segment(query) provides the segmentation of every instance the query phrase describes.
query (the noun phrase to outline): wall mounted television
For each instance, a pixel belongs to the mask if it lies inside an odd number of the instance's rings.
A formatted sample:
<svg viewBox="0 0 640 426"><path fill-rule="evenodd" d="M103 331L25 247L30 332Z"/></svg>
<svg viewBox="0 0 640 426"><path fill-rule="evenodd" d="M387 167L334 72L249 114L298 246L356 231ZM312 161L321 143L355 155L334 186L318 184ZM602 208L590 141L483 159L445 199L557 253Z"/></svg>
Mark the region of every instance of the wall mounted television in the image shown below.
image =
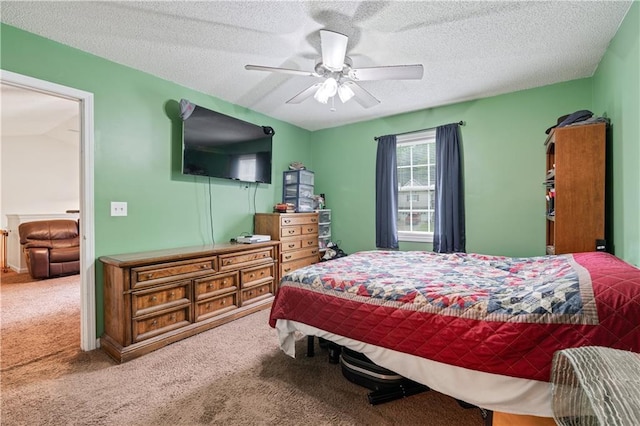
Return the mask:
<svg viewBox="0 0 640 426"><path fill-rule="evenodd" d="M183 123L182 166L182 173L186 175L196 175L235 180L247 182L271 183L272 145L272 138L275 133L271 127L256 125L194 104L182 98L180 102L180 112Z"/></svg>

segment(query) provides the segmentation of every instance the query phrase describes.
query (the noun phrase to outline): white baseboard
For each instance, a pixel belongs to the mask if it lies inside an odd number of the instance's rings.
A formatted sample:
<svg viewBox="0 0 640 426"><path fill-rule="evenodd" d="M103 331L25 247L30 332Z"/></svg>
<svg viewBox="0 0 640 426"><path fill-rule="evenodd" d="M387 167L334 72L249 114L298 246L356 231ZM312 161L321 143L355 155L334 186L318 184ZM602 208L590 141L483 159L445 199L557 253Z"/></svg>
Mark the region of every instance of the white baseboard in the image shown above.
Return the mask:
<svg viewBox="0 0 640 426"><path fill-rule="evenodd" d="M28 268L21 268L14 265L8 264L7 267L13 271L17 273L24 273L28 272Z"/></svg>

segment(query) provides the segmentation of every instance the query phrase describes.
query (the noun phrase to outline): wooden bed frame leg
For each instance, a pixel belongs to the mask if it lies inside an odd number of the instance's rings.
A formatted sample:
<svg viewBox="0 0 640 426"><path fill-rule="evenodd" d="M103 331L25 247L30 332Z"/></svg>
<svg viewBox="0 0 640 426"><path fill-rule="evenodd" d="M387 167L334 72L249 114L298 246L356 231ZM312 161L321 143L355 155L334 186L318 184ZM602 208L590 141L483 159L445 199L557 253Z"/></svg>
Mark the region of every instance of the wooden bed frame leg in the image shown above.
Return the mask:
<svg viewBox="0 0 640 426"><path fill-rule="evenodd" d="M308 336L307 337L307 357L314 357L314 336L310 335Z"/></svg>

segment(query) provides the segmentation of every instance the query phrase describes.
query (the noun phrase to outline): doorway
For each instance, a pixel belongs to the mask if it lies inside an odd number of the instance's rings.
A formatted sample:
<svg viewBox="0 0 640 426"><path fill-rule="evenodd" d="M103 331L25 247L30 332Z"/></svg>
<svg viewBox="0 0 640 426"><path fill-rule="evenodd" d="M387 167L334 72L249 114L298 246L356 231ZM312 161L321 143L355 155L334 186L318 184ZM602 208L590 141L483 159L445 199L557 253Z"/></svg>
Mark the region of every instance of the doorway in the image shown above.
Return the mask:
<svg viewBox="0 0 640 426"><path fill-rule="evenodd" d="M93 179L94 157L93 95L94 94L73 88L7 71L1 70L1 84L34 91L78 102L80 126L79 130L80 142L79 158L80 166L80 272L80 345L82 350L86 351L95 349L98 345L96 333L95 287L94 199Z"/></svg>

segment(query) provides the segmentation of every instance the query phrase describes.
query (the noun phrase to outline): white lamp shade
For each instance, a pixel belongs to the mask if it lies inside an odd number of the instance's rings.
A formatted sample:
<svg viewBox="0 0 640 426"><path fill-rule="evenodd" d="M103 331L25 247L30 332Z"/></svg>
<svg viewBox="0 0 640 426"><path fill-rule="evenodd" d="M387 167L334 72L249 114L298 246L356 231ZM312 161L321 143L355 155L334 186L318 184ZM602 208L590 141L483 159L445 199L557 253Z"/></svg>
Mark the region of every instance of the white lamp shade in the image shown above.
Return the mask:
<svg viewBox="0 0 640 426"><path fill-rule="evenodd" d="M319 88L314 95L314 99L316 99L319 103L326 104L328 101L329 96L328 96L326 92L321 89L323 88Z"/></svg>
<svg viewBox="0 0 640 426"><path fill-rule="evenodd" d="M314 96L317 101L321 103L326 104L329 98L334 97L338 90L338 85L335 79L330 77L326 79L326 81L319 87Z"/></svg>
<svg viewBox="0 0 640 426"><path fill-rule="evenodd" d="M340 99L343 103L345 103L351 99L355 94L351 88L344 84L340 84L338 87L337 91Z"/></svg>

